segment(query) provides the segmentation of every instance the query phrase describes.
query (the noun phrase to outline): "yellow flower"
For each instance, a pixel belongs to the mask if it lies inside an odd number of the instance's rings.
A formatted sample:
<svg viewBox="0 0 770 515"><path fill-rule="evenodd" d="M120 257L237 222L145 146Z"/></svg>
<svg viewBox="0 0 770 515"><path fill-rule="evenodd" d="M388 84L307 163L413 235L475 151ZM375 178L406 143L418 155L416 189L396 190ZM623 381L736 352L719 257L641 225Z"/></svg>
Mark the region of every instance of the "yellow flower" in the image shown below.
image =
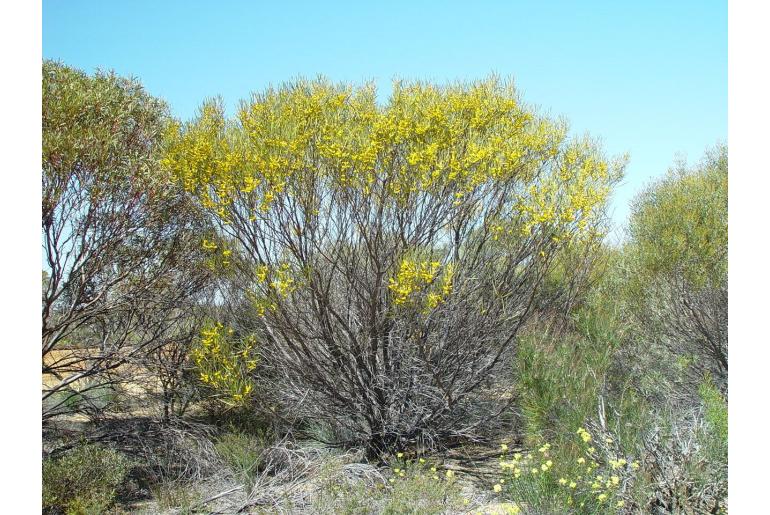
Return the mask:
<svg viewBox="0 0 770 515"><path fill-rule="evenodd" d="M494 492L498 493L501 492L502 488L500 484L495 484L493 488Z"/></svg>
<svg viewBox="0 0 770 515"><path fill-rule="evenodd" d="M397 453L397 458L401 458L405 455L401 452Z"/></svg>
<svg viewBox="0 0 770 515"><path fill-rule="evenodd" d="M430 468L431 473L432 472L436 472L437 470L435 466L434 466Z"/></svg>
<svg viewBox="0 0 770 515"><path fill-rule="evenodd" d="M613 476L610 478L613 485L618 485L619 483L619 477L617 476Z"/></svg>
<svg viewBox="0 0 770 515"><path fill-rule="evenodd" d="M573 489L575 489L577 485L577 483L573 481L571 483L570 481L569 487Z"/></svg>
<svg viewBox="0 0 770 515"><path fill-rule="evenodd" d="M603 494L599 494L597 498L599 501L600 502L604 502L607 498L607 494L601 493Z"/></svg>
<svg viewBox="0 0 770 515"><path fill-rule="evenodd" d="M618 507L623 507L625 503L623 502L625 501L621 500L616 503L617 508Z"/></svg>
<svg viewBox="0 0 770 515"><path fill-rule="evenodd" d="M558 481L560 485L563 485L567 484L567 480L564 478L560 478Z"/></svg>
<svg viewBox="0 0 770 515"><path fill-rule="evenodd" d="M419 463L425 463L425 460L423 458L419 458Z"/></svg>
<svg viewBox="0 0 770 515"><path fill-rule="evenodd" d="M505 443L501 444L501 448L503 452L504 452L508 451L508 447L507 444L503 444Z"/></svg>
<svg viewBox="0 0 770 515"><path fill-rule="evenodd" d="M447 470L446 473L446 477L452 479L455 475L454 471L450 470Z"/></svg>
<svg viewBox="0 0 770 515"><path fill-rule="evenodd" d="M581 464L585 463L585 459L582 457L581 457L577 459L577 463L580 464Z"/></svg>

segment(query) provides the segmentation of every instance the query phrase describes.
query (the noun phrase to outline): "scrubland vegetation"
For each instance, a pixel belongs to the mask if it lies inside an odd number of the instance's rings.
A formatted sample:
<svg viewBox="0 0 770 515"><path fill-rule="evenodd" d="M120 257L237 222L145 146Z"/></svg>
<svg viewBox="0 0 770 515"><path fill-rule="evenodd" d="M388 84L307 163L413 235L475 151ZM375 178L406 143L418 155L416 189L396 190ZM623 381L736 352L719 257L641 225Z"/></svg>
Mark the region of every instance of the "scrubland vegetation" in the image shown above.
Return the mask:
<svg viewBox="0 0 770 515"><path fill-rule="evenodd" d="M608 242L607 201L624 172L626 157L610 158L592 138L571 136L564 121L551 119L525 104L511 84L496 78L465 84L396 83L389 99L377 101L374 87L299 80L253 95L229 118L220 101L206 101L193 121L175 121L162 101L147 94L137 81L102 72L90 76L59 63L43 62L42 237L43 254L42 323L43 512L50 513L727 513L727 147L710 148L698 164L675 163L665 177L637 195L623 242Z"/></svg>

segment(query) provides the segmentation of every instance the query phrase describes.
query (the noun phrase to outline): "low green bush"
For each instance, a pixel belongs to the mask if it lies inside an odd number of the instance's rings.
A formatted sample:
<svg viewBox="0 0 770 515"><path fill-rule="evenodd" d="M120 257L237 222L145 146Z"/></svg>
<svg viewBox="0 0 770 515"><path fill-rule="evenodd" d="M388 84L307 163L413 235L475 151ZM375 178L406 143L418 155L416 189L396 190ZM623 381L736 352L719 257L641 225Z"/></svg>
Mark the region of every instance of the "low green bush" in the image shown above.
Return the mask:
<svg viewBox="0 0 770 515"><path fill-rule="evenodd" d="M123 482L131 467L131 461L122 454L114 450L94 444L86 444L77 447L58 459L44 459L42 468L43 490L43 509L44 513L89 514L101 514L114 503L117 488Z"/></svg>

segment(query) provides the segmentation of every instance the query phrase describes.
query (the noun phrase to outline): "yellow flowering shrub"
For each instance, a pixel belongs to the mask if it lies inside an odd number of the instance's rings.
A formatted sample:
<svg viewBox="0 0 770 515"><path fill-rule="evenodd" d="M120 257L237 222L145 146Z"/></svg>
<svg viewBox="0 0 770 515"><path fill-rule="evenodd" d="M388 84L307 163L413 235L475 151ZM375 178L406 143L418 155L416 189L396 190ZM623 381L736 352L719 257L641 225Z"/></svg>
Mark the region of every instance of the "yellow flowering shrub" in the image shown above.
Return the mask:
<svg viewBox="0 0 770 515"><path fill-rule="evenodd" d="M190 357L195 366L199 379L203 384L214 392L218 399L227 405L236 406L246 404L254 389L254 383L251 375L258 363L258 356L256 350L256 339L252 336L240 339L234 337L234 330L227 328L221 323L212 323L205 326L201 331L200 337L190 352Z"/></svg>
<svg viewBox="0 0 770 515"><path fill-rule="evenodd" d="M411 427L431 433L444 424L443 436L459 429L457 414L466 409L490 368L523 324L516 318L531 316L527 305L555 253L570 241L596 237L609 188L621 175L624 162L606 159L595 142L568 137L566 124L542 116L521 102L512 84L494 78L469 84L437 85L396 82L388 102L377 102L375 87L302 80L254 95L229 119L219 101L205 103L196 119L168 130L163 164L210 216L223 240L237 242L238 270L249 275L244 279L277 364L287 374L287 399L302 399L303 415L336 424L345 419L370 454L385 452L399 441L397 435ZM409 419L416 413L442 413L419 421Z"/></svg>

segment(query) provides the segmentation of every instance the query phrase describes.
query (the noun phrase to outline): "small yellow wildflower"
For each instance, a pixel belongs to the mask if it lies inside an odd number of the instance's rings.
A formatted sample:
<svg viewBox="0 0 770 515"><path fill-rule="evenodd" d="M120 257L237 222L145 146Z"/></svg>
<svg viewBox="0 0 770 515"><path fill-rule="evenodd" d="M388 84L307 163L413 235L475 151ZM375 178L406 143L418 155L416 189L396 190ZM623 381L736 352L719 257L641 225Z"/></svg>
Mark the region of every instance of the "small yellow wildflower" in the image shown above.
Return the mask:
<svg viewBox="0 0 770 515"><path fill-rule="evenodd" d="M606 494L603 493L598 495L597 500L600 502L604 502L607 498L607 494Z"/></svg>
<svg viewBox="0 0 770 515"><path fill-rule="evenodd" d="M455 474L454 471L450 470L447 470L446 473L446 477L451 479L452 478L453 478Z"/></svg>
<svg viewBox="0 0 770 515"><path fill-rule="evenodd" d="M560 478L558 481L560 485L565 485L567 484L567 480L564 478Z"/></svg>
<svg viewBox="0 0 770 515"><path fill-rule="evenodd" d="M625 504L623 500L621 500L616 503L617 508L618 506L619 508L624 506Z"/></svg>
<svg viewBox="0 0 770 515"><path fill-rule="evenodd" d="M577 483L573 481L569 483L569 487L572 489L575 489L577 485Z"/></svg>
<svg viewBox="0 0 770 515"><path fill-rule="evenodd" d="M402 452L398 452L400 453L397 453L397 458L403 458L404 454Z"/></svg>
<svg viewBox="0 0 770 515"><path fill-rule="evenodd" d="M494 492L498 493L501 492L502 488L500 484L495 484L493 488Z"/></svg>
<svg viewBox="0 0 770 515"><path fill-rule="evenodd" d="M577 463L579 464L583 464L585 463L585 459L582 457L581 457L577 459Z"/></svg>
<svg viewBox="0 0 770 515"><path fill-rule="evenodd" d="M619 483L619 477L617 476L612 476L610 479L613 485L618 485Z"/></svg>
<svg viewBox="0 0 770 515"><path fill-rule="evenodd" d="M508 447L507 444L503 443L502 445L501 443L501 450L504 452L508 451Z"/></svg>

